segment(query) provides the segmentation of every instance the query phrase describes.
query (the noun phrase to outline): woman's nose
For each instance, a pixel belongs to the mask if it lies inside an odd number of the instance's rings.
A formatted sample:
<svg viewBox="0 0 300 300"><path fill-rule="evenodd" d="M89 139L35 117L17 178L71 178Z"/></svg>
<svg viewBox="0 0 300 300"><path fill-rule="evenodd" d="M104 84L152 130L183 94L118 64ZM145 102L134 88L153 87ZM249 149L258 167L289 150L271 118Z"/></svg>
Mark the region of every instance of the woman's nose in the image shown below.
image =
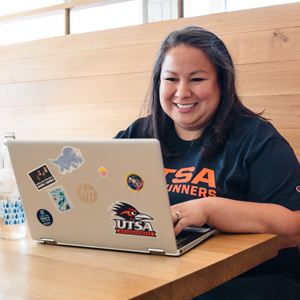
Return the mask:
<svg viewBox="0 0 300 300"><path fill-rule="evenodd" d="M177 87L177 92L176 90L175 96L179 98L179 99L183 99L191 97L192 94L190 84L188 83L180 82Z"/></svg>

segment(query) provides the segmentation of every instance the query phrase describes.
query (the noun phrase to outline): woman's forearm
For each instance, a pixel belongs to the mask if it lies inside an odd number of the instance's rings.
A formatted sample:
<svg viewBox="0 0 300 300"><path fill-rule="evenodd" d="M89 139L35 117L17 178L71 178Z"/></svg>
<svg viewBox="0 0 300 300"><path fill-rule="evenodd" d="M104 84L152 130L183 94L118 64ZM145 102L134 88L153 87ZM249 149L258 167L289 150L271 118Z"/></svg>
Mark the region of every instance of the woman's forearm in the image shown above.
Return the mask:
<svg viewBox="0 0 300 300"><path fill-rule="evenodd" d="M274 204L258 203L239 201L219 197L213 198L206 198L188 201L171 207L173 212L179 210L182 218L177 224L175 230L180 231L187 226L201 226L205 222L218 229L223 232L240 233L272 233L278 235L278 249L295 246L300 243L300 213L291 211L279 205ZM176 215L173 219L176 220Z"/></svg>

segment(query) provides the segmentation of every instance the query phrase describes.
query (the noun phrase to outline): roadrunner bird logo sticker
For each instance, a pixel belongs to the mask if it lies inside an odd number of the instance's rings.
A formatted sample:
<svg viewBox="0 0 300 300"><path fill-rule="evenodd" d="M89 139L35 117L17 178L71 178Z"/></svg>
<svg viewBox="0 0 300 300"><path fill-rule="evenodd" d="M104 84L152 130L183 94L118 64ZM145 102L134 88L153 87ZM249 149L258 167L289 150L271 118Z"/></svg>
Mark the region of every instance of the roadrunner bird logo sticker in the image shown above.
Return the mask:
<svg viewBox="0 0 300 300"><path fill-rule="evenodd" d="M156 237L156 233L153 229L152 225L149 221L155 220L152 217L146 214L139 212L136 208L129 204L122 202L117 203L111 206L110 210L114 212L119 218L111 219L115 221L115 233L118 234L136 235L141 236Z"/></svg>

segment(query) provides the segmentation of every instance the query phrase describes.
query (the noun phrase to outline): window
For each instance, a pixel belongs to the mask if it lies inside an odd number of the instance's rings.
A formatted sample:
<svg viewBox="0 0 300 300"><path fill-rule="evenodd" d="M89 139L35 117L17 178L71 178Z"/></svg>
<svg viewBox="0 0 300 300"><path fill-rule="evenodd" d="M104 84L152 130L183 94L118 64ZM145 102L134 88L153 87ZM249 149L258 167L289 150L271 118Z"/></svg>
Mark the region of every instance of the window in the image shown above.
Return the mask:
<svg viewBox="0 0 300 300"><path fill-rule="evenodd" d="M119 27L136 25L140 24L148 17L148 22L172 19L177 18L177 0L129 0L125 2L105 5L89 9L71 11L71 34L87 32ZM64 14L59 14L46 17L34 18L29 20L9 23L5 24L0 24L0 45L16 43L38 39L54 37L64 35L65 25ZM189 17L205 15L212 13L216 13L230 11L295 2L300 2L300 0L250 0L246 1L236 0L184 0L184 17ZM39 8L66 3L72 0L8 0L10 1L0 1L0 16L6 15Z"/></svg>
<svg viewBox="0 0 300 300"><path fill-rule="evenodd" d="M102 30L113 28L123 27L128 26L137 25L142 23L140 16L140 1L135 0L126 2L97 7L89 9L79 10L73 12L71 11L71 34Z"/></svg>

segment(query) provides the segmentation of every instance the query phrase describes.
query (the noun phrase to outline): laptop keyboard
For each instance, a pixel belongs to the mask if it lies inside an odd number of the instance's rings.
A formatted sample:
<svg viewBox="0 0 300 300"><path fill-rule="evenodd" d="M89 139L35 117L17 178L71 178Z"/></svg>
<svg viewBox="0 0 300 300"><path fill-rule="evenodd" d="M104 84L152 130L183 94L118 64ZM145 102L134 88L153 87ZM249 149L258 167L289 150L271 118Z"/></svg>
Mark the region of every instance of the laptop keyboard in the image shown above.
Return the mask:
<svg viewBox="0 0 300 300"><path fill-rule="evenodd" d="M204 235L206 233L200 232L194 232L182 231L176 238L177 249L179 249L193 241L198 238Z"/></svg>

